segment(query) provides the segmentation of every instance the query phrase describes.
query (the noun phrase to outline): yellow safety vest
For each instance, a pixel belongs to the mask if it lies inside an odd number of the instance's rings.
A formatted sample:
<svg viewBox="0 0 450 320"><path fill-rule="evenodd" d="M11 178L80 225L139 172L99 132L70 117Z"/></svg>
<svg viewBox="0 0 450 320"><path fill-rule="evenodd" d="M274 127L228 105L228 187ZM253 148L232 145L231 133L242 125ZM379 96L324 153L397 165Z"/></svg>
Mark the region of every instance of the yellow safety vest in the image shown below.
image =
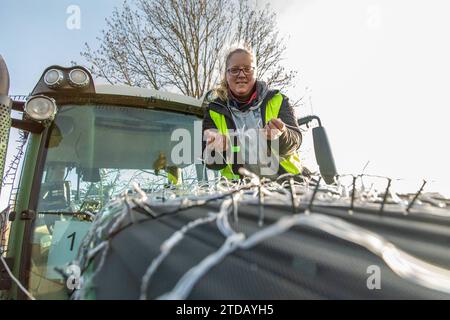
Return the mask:
<svg viewBox="0 0 450 320"><path fill-rule="evenodd" d="M266 106L265 121L266 126L270 120L277 118L283 101L283 97L280 92L275 95L270 99ZM283 167L286 172L293 174L299 174L302 172L302 168L300 160L298 155L299 154L295 153L281 160L279 164ZM209 113L218 130L222 135L229 136L226 120L224 115L214 111L210 109ZM232 165L228 163L225 168L221 170L221 175L231 180L236 180L240 179L240 176L235 174L232 169ZM234 152L239 152L239 147L233 147L232 150Z"/></svg>
<svg viewBox="0 0 450 320"><path fill-rule="evenodd" d="M181 185L183 181L182 182L181 172L179 168L175 166L171 166L173 167L166 167L167 175L169 183L175 186Z"/></svg>

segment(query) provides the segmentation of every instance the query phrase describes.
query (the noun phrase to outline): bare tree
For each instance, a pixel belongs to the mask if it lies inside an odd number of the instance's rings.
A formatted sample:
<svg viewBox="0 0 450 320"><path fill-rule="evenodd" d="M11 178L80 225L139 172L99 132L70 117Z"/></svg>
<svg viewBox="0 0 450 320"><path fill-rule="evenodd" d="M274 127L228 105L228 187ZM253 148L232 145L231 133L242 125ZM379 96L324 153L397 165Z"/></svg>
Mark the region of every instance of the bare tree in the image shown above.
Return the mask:
<svg viewBox="0 0 450 320"><path fill-rule="evenodd" d="M215 85L221 75L224 52L232 43L246 43L255 49L258 66L258 77L281 89L291 84L296 75L293 71L287 72L281 64L282 57L286 49L283 38L279 37L276 24L276 17L268 5L261 10L250 4L250 0L135 0L133 6L125 2L120 10L116 8L111 18L106 19L108 28L102 31L102 36L98 38L100 44L99 48L94 50L87 44L82 56L91 64L90 68L93 74L110 82L150 88L176 90L186 95L199 98Z"/></svg>
<svg viewBox="0 0 450 320"><path fill-rule="evenodd" d="M153 48L149 49L145 45L148 39L145 28L142 23L145 22L138 11L133 11L125 1L122 10L115 9L111 18L106 19L107 25L107 30L102 30L102 37L96 38L100 43L100 47L94 51L86 42L86 50L80 54L91 64L90 68L94 75L105 79L112 84L121 83L129 85L154 88L159 89L167 85L160 75L163 71Z"/></svg>
<svg viewBox="0 0 450 320"><path fill-rule="evenodd" d="M270 85L282 89L292 84L296 76L296 71L286 71L285 67L281 64L286 48L284 42L284 38L280 38L276 23L276 16L268 4L262 9L257 9L249 3L249 0L238 0L239 7L234 36L234 42L248 44L253 50L257 61L258 77L266 81Z"/></svg>

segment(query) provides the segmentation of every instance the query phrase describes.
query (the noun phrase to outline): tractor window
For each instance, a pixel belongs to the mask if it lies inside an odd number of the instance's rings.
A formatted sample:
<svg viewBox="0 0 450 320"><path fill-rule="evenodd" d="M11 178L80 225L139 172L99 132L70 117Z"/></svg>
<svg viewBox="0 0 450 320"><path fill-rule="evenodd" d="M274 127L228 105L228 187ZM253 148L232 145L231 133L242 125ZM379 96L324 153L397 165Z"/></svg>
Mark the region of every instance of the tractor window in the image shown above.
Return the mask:
<svg viewBox="0 0 450 320"><path fill-rule="evenodd" d="M195 126L201 126L201 121L193 116L161 111L112 106L84 107L76 106L63 108L55 121L47 146L48 150L41 187L38 211L74 212L88 210L95 213L114 196L127 191L132 183L138 183L141 188L147 191L153 191L165 188L182 189L183 185L203 178L202 165L194 165L194 139L200 138L201 127L195 132ZM183 135L183 140L177 138Z"/></svg>
<svg viewBox="0 0 450 320"><path fill-rule="evenodd" d="M75 257L81 241L90 226L89 217L97 214L105 204L116 196L131 191L131 183L137 183L145 192L156 192L169 188L173 194L189 192L189 185L210 175L202 165L194 164L194 139L201 139L201 122L197 117L170 112L114 106L65 106L59 112L51 129L51 134L46 146L47 153L42 180L39 192L38 217L35 222L32 244L32 261L29 285L32 293L39 298L67 298L67 286L58 270L65 267ZM172 154L173 149L178 151Z"/></svg>

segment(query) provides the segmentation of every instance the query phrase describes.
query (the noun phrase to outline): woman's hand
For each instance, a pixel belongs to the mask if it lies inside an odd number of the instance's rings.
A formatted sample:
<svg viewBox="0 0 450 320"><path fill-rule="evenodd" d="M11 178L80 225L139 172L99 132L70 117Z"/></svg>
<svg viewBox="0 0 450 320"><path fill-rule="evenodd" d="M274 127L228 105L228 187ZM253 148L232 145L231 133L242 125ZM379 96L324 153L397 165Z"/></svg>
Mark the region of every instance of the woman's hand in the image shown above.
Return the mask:
<svg viewBox="0 0 450 320"><path fill-rule="evenodd" d="M286 130L286 126L284 122L280 119L271 119L267 124L264 129L265 129L265 135L268 140L275 140L279 138Z"/></svg>
<svg viewBox="0 0 450 320"><path fill-rule="evenodd" d="M225 136L217 132L216 130L209 129L204 131L204 139L206 140L207 148L210 150L214 150L220 152L226 151L229 147L228 138Z"/></svg>

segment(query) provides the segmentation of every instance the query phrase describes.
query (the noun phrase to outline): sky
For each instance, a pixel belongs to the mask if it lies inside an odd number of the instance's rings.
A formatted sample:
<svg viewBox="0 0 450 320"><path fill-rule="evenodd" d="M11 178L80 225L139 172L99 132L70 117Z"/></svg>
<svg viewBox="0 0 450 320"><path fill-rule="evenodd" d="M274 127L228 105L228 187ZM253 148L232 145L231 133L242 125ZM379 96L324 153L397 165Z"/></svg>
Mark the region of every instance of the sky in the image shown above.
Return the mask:
<svg viewBox="0 0 450 320"><path fill-rule="evenodd" d="M269 2L276 13L280 35L286 38L287 49L283 63L289 68L300 72L295 84L287 93L292 99L304 95L307 86L311 104L298 111L300 115L315 114L321 117L329 137L339 173L360 173L367 163L366 173L405 179L413 191L419 188L423 178L436 181L428 186L450 195L450 151L447 140L450 136L449 116L450 98L447 93L450 85L450 21L448 17L450 2L442 0L277 0ZM29 94L45 67L55 64L69 66L71 61L84 62L79 53L86 42L95 47L97 37L105 26L105 18L110 16L115 6L121 6L123 0L39 0L0 0L0 41L0 50L9 68L11 80L10 94ZM66 12L73 5L79 6L81 17L79 29L69 29L66 22L73 12ZM305 141L304 151L311 154L309 144Z"/></svg>
<svg viewBox="0 0 450 320"><path fill-rule="evenodd" d="M105 18L110 17L114 7L120 7L124 0L97 0L93 1L83 0L76 1L72 0L0 0L0 20L2 24L0 31L0 52L8 65L11 81L10 94L27 94L31 91L46 67L53 65L71 66L71 61L83 62L80 53L84 48L84 43L95 44L101 30L106 27ZM80 9L80 24L78 29L76 25L70 25L71 29L66 26L74 12L70 7L75 5Z"/></svg>
<svg viewBox="0 0 450 320"><path fill-rule="evenodd" d="M370 160L366 173L406 179L412 188L419 188L423 178L436 182L430 185L450 195L450 152L448 140L450 136L449 116L450 98L448 94L450 83L450 44L449 40L450 24L450 2L443 0L424 1L420 0L342 0L338 1L324 0L292 1L271 1L278 14L278 23L282 34L288 35L286 64L300 73L296 89L290 91L294 95L308 85L311 91L313 112L321 117L330 139L339 173L359 173Z"/></svg>

